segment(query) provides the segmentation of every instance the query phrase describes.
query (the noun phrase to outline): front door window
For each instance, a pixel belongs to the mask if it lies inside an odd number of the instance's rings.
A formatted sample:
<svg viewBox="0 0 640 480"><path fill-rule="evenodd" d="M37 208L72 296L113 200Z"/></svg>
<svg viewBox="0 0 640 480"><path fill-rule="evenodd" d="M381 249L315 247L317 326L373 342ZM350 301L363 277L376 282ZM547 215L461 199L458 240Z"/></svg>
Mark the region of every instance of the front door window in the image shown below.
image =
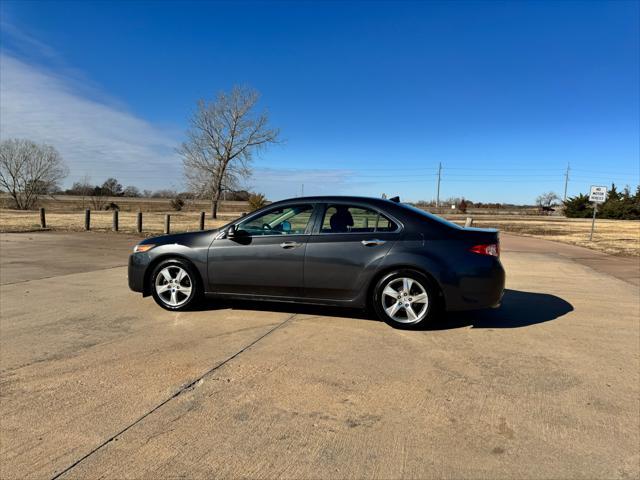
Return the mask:
<svg viewBox="0 0 640 480"><path fill-rule="evenodd" d="M306 232L313 210L313 205L296 205L292 206L281 207L268 210L257 216L238 224L237 228L251 236L276 235L300 235Z"/></svg>

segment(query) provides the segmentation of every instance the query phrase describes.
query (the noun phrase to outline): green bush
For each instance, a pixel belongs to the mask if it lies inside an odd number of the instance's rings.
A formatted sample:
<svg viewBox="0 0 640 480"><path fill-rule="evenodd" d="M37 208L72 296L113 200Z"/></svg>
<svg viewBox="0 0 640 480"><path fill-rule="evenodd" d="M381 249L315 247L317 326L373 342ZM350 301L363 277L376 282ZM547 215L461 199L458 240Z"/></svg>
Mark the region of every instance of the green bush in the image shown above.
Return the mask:
<svg viewBox="0 0 640 480"><path fill-rule="evenodd" d="M598 217L608 219L640 220L640 186L636 187L636 192L632 195L629 189L625 188L622 192L618 192L615 184L613 184L608 192L606 200L603 204L598 206ZM593 216L593 207L587 195L579 194L578 196L569 198L564 204L564 212L566 217L573 218L587 218Z"/></svg>
<svg viewBox="0 0 640 480"><path fill-rule="evenodd" d="M593 208L591 204L587 195L579 194L578 196L567 199L564 203L564 213L566 217L573 218L587 218L592 216L593 212Z"/></svg>

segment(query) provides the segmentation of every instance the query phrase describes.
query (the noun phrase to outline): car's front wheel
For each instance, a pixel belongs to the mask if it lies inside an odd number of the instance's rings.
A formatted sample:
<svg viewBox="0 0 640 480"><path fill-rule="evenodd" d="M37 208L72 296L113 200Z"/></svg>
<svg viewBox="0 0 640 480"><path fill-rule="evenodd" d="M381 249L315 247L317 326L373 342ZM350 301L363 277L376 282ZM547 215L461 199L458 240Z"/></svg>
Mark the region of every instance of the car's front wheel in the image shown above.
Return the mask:
<svg viewBox="0 0 640 480"><path fill-rule="evenodd" d="M166 309L174 311L184 310L192 306L200 299L198 278L194 269L189 263L180 259L169 259L160 262L154 269L150 278L152 295L157 304Z"/></svg>
<svg viewBox="0 0 640 480"><path fill-rule="evenodd" d="M374 310L380 319L397 328L419 328L429 323L433 318L437 310L437 293L431 281L425 275L413 270L399 270L388 274L379 280L374 290L373 301Z"/></svg>

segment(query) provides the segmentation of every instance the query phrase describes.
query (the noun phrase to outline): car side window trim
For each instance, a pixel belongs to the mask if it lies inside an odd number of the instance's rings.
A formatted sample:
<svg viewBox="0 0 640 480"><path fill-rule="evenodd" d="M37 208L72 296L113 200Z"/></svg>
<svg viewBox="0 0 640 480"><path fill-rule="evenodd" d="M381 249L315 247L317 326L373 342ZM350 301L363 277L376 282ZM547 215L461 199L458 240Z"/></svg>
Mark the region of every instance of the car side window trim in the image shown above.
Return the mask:
<svg viewBox="0 0 640 480"><path fill-rule="evenodd" d="M385 212L374 206L357 202L334 201L322 203L318 217L313 229L313 235L345 235L384 234L393 234L401 232L404 228L404 225L392 215ZM382 232L322 232L322 226L326 212L330 205L345 205L351 207L360 208L372 211L394 222L396 229L392 231Z"/></svg>
<svg viewBox="0 0 640 480"><path fill-rule="evenodd" d="M325 209L325 205L321 203L315 203L314 206L314 210L307 229L306 234L313 235L316 230L316 228L320 228L323 218Z"/></svg>

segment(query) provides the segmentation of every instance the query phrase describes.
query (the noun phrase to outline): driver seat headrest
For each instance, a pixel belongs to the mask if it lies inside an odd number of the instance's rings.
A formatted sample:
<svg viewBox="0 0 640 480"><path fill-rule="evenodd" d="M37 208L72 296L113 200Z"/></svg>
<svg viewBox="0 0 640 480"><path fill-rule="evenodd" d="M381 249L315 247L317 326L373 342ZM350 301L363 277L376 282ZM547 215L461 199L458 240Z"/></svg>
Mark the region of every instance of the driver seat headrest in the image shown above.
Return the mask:
<svg viewBox="0 0 640 480"><path fill-rule="evenodd" d="M348 209L344 208L338 208L336 212L331 216L330 220L331 230L338 232L344 232L348 231L348 227L354 225L354 221L352 216Z"/></svg>

